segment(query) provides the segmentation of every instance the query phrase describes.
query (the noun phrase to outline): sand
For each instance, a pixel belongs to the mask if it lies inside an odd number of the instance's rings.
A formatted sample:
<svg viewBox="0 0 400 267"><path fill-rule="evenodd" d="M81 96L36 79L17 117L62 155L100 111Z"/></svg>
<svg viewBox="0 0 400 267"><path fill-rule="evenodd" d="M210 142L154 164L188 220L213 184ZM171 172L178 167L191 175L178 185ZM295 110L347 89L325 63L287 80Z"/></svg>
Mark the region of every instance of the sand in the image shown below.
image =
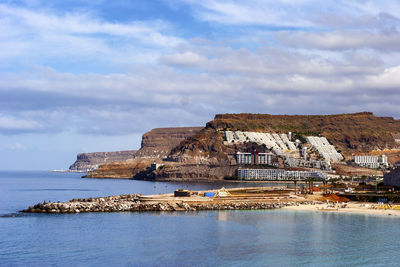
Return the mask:
<svg viewBox="0 0 400 267"><path fill-rule="evenodd" d="M326 209L326 204L307 205L291 206L284 207L283 209L291 210L308 211L322 212L337 213L362 214L367 215L394 216L400 218L400 210L388 209L374 209L370 207L374 206L378 206L375 204L367 203L353 202L348 203L346 208L333 209L333 208Z"/></svg>

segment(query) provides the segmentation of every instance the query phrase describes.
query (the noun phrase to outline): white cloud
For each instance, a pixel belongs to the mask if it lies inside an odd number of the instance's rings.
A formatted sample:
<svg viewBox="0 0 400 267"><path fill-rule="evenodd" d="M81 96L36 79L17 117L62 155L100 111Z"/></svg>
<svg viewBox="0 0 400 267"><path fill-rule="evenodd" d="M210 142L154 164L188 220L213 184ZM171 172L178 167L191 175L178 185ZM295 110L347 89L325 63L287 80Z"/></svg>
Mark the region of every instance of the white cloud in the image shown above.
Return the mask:
<svg viewBox="0 0 400 267"><path fill-rule="evenodd" d="M352 31L342 31L338 32L299 32L295 33L291 32L282 32L274 34L279 42L290 47L296 47L312 49L343 50L369 48L384 51L400 51L400 32L385 33L381 32Z"/></svg>
<svg viewBox="0 0 400 267"><path fill-rule="evenodd" d="M279 1L281 2L266 0L258 0L245 2L226 0L222 1L212 0L198 1L186 0L185 2L191 5L200 20L215 22L224 24L245 25L276 25L301 27L313 25L308 19L305 19L300 16L288 16L288 12L296 10L297 6L306 5L311 1L306 0L298 1Z"/></svg>
<svg viewBox="0 0 400 267"><path fill-rule="evenodd" d="M332 60L317 55L311 56L279 49L266 49L256 52L240 49L218 56L204 53L207 49L186 46L184 51L180 51L162 60L167 66L145 66L125 74L80 74L60 73L48 68L42 69L26 74L4 75L0 76L0 111L8 118L12 116L12 121L0 120L7 128L1 129L3 133L37 131L40 125L43 132L72 130L82 133L116 135L143 131L154 127L167 126L202 125L213 117L214 113L238 112L279 113L291 114L302 113L337 113L367 110L378 111L382 114L400 117L400 107L395 105L400 101L400 66L386 67L370 53L349 53L340 60Z"/></svg>
<svg viewBox="0 0 400 267"><path fill-rule="evenodd" d="M390 20L384 16L390 16L392 21L400 12L400 2L391 0L373 1L358 0L360 1L348 1L344 0L328 1L307 0L289 1L257 0L249 1L217 0L193 1L195 0L181 0L180 2L190 5L200 20L214 22L223 24L243 26L244 25L260 25L301 28L308 27L322 28L327 25L334 27L361 25L363 22L365 27L373 25L376 26L380 16L386 23Z"/></svg>
<svg viewBox="0 0 400 267"><path fill-rule="evenodd" d="M49 10L35 11L0 5L0 14L4 15L0 33L1 58L10 64L25 60L34 62L29 71L0 72L0 133L11 134L30 132L55 132L70 131L84 134L107 135L120 135L143 132L154 127L170 126L201 125L212 119L215 113L242 112L298 114L338 113L368 110L378 111L380 115L400 116L400 91L399 54L396 46L399 42L395 17L385 17L384 13L367 14L360 8L324 20L309 13L321 6L327 9L327 4L319 4L310 9L316 2L311 0L297 2L253 1L246 5L240 2L208 0L204 2L190 2L200 19L230 25L232 34L223 41L212 41L203 37L186 40L176 37L171 26L158 21L146 22L111 23L84 13L54 14ZM110 64L125 64L125 73L112 72L98 73L94 70L100 61ZM288 31L272 32L264 25L295 25L301 27L312 25L313 31ZM91 71L66 71L53 66L59 64L76 63L79 70L86 61ZM243 31L234 32L236 25L248 27ZM218 33L223 32L225 26L212 28ZM325 27L332 27L341 20L338 28L319 30ZM388 21L392 24L388 29L380 26ZM364 21L371 29L361 28ZM246 47L248 36L253 43Z"/></svg>
<svg viewBox="0 0 400 267"><path fill-rule="evenodd" d="M166 55L161 58L162 61L167 64L185 66L197 66L205 63L207 59L204 57L196 53L189 51L181 53L170 55Z"/></svg>
<svg viewBox="0 0 400 267"><path fill-rule="evenodd" d="M37 121L20 118L18 118L6 115L0 114L0 131L5 131L3 132L12 131L23 131L21 132L30 131L37 131L44 127Z"/></svg>
<svg viewBox="0 0 400 267"><path fill-rule="evenodd" d="M38 64L52 62L51 65L55 65L89 60L105 62L109 64L140 62L147 63L152 60L164 50L175 46L184 40L174 35L172 30L168 23L156 20L152 21L135 21L124 23L111 23L92 16L86 13L69 13L62 15L53 13L49 10L34 10L18 7L13 7L0 3L0 49L0 59L4 59L1 64L32 61Z"/></svg>

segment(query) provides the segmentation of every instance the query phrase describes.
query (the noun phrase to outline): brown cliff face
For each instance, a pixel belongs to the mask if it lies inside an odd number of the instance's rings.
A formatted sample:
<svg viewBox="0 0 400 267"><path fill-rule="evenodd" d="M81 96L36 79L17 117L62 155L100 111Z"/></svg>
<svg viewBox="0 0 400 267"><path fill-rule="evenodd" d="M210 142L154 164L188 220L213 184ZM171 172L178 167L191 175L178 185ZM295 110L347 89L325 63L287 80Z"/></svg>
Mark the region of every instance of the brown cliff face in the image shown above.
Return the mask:
<svg viewBox="0 0 400 267"><path fill-rule="evenodd" d="M89 171L85 178L106 178L131 179L140 172L146 169L153 161L152 159L144 158L136 158L136 159L124 161L125 162L113 162L99 166L99 168L93 171Z"/></svg>
<svg viewBox="0 0 400 267"><path fill-rule="evenodd" d="M128 151L105 152L82 153L77 155L77 160L70 166L69 170L86 170L91 169L99 165L108 163L116 161L123 161L135 158L136 150L130 150Z"/></svg>
<svg viewBox="0 0 400 267"><path fill-rule="evenodd" d="M223 130L222 129L249 131L263 131L283 133L291 132L296 133L302 136L313 135L320 135L324 136L334 145L344 152L367 152L378 149L390 149L398 146L391 134L400 132L400 120L395 120L391 117L377 117L369 112L364 112L360 113L331 115L280 115L258 114L218 114L213 121L206 124L208 128Z"/></svg>
<svg viewBox="0 0 400 267"><path fill-rule="evenodd" d="M77 155L77 160L70 166L70 170L89 170L103 164L107 164L113 162L123 162L135 158L165 158L170 153L171 149L178 145L187 138L199 132L204 127L181 127L177 128L157 128L145 133L142 137L141 149L137 151L136 150L108 152L81 153Z"/></svg>
<svg viewBox="0 0 400 267"><path fill-rule="evenodd" d="M222 135L213 129L204 129L192 137L187 139L179 145L172 149L170 154L168 158L179 162L202 163L217 164L228 160L227 152L231 149L223 145Z"/></svg>
<svg viewBox="0 0 400 267"><path fill-rule="evenodd" d="M142 137L141 147L135 154L135 159L131 160L123 159L116 162L109 163L102 165L96 170L91 171L85 176L89 178L132 178L140 172L144 171L152 162L156 162L160 163L162 159L166 157L174 147L178 146L181 142L199 132L204 127L177 127L175 128L157 128L145 133Z"/></svg>
<svg viewBox="0 0 400 267"><path fill-rule="evenodd" d="M167 156L173 148L179 145L183 141L187 138L192 136L198 133L204 127L180 127L178 128L156 128L146 133L142 137L141 148L136 155L137 157L154 158L163 158Z"/></svg>

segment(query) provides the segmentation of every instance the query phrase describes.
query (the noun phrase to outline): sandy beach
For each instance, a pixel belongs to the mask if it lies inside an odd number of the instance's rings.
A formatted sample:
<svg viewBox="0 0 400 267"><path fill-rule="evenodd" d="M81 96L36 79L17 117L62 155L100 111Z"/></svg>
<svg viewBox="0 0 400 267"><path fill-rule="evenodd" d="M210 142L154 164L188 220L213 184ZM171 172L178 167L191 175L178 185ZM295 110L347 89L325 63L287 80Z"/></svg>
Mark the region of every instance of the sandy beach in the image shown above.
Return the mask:
<svg viewBox="0 0 400 267"><path fill-rule="evenodd" d="M351 202L347 203L347 207L343 208L336 209L332 208L327 208L327 204L304 205L283 207L283 209L291 210L310 211L320 212L339 213L344 213L359 214L370 215L391 216L400 217L400 209L392 209L388 208L386 209L382 208L378 209L372 208L379 205L369 203Z"/></svg>

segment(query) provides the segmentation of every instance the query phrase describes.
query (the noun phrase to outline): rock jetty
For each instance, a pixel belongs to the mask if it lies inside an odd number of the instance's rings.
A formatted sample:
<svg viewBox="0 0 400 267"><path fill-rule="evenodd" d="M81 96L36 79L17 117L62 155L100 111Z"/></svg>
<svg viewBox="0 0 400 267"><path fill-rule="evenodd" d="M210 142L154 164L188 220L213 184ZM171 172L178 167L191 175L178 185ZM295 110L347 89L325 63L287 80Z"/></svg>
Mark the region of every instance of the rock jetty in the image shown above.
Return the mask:
<svg viewBox="0 0 400 267"><path fill-rule="evenodd" d="M39 203L24 210L21 212L36 213L71 213L94 212L126 212L149 211L188 211L211 210L249 210L270 209L274 209L283 207L296 205L296 202L277 202L273 203L267 202L249 202L221 203L188 203L183 201L171 202L167 202L149 203L137 201L130 199L120 198L124 196L113 196L105 198L91 198L80 200L72 200L68 202L61 202ZM311 204L309 203L300 203L303 204Z"/></svg>
<svg viewBox="0 0 400 267"><path fill-rule="evenodd" d="M21 212L38 213L72 213L95 212L139 212L146 211L189 211L212 210L243 210L274 209L289 206L304 204L313 204L313 201L309 201L302 197L296 196L289 190L279 190L279 191L263 188L231 189L229 190L223 189L211 191L214 197L205 197L206 193L201 191L187 191L187 197L178 197L173 194L147 195L135 194L79 199L73 199L67 202L57 202L39 203L24 210ZM223 198L217 195L224 193Z"/></svg>

